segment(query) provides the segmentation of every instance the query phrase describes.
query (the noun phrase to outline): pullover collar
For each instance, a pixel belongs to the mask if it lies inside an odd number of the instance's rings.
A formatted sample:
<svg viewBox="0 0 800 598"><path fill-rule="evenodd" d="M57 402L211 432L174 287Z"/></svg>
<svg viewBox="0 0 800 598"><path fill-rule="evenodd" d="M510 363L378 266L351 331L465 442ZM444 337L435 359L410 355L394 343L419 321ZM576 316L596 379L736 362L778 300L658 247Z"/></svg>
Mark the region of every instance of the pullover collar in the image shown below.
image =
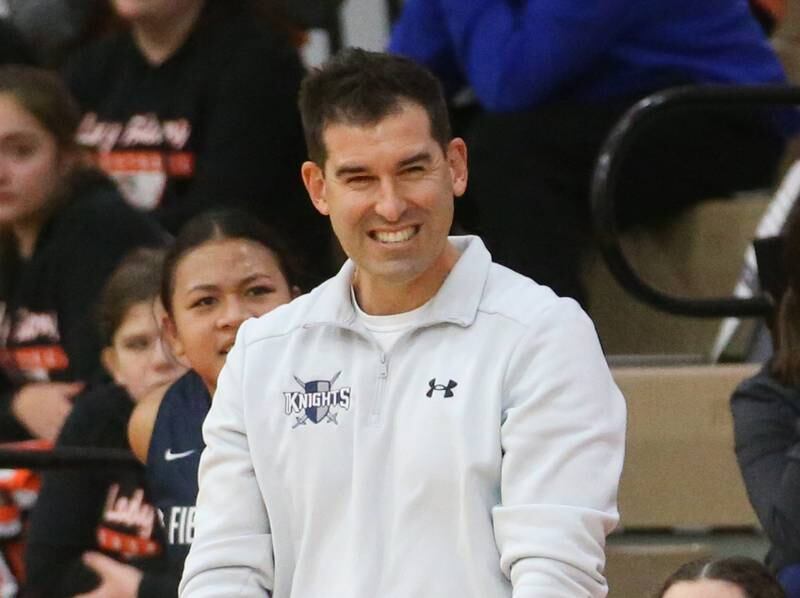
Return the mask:
<svg viewBox="0 0 800 598"><path fill-rule="evenodd" d="M420 327L444 323L452 323L465 327L471 325L475 320L491 266L491 256L482 241L476 236L452 236L448 239L459 251L460 257L436 294L426 305L420 316ZM307 325L334 324L349 328L354 327L357 316L351 298L351 285L356 265L349 258L342 267L337 275L319 288L319 293L310 310Z"/></svg>

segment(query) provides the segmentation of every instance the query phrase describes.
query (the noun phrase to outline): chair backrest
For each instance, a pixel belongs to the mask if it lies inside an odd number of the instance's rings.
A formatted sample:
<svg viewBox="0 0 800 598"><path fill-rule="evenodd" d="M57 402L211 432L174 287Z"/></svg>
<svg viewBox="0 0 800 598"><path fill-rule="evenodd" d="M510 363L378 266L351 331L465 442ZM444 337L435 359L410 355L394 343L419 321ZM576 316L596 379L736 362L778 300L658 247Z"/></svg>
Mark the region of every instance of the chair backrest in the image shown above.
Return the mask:
<svg viewBox="0 0 800 598"><path fill-rule="evenodd" d="M626 233L622 240L626 255L636 270L647 283L672 295L698 298L730 295L740 274L745 250L752 239L759 220L770 199L765 195L754 195L730 200L711 200L692 207L675 220L659 228ZM589 312L595 322L604 349L608 355L634 355L681 354L702 362L710 354L721 319L698 319L668 314L643 303L626 292L613 277L599 253L588 259L584 278L590 299Z"/></svg>

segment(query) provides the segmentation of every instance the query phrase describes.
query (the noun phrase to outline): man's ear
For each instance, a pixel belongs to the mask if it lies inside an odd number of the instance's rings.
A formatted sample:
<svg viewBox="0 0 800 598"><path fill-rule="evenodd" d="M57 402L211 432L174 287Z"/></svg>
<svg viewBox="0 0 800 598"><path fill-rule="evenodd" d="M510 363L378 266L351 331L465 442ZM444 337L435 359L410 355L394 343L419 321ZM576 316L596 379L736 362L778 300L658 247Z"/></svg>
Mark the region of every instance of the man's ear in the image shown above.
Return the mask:
<svg viewBox="0 0 800 598"><path fill-rule="evenodd" d="M301 173L303 181L314 207L323 215L329 215L329 210L327 202L325 198L325 189L326 183L322 168L313 161L305 161L301 168Z"/></svg>
<svg viewBox="0 0 800 598"><path fill-rule="evenodd" d="M452 180L453 192L456 197L460 197L466 191L468 178L467 155L467 147L465 141L458 137L451 140L448 145L447 158Z"/></svg>

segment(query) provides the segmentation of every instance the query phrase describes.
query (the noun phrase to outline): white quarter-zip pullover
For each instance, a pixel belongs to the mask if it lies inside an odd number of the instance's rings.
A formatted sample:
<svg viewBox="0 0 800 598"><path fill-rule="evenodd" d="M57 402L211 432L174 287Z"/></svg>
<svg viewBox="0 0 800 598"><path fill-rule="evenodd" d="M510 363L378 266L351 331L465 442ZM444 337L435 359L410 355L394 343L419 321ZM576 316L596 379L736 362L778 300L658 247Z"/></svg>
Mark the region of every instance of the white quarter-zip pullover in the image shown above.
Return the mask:
<svg viewBox="0 0 800 598"><path fill-rule="evenodd" d="M576 304L493 262L481 241L474 237L453 237L461 256L442 286L417 319L419 323L385 353L356 316L350 293L354 265L348 261L337 276L309 294L243 326L222 374L204 430L207 447L201 459L196 534L180 588L182 598L241 596L285 598L457 598L569 598L606 596L603 573L605 537L617 523L616 493L623 460L625 415L624 400L612 380L590 320Z"/></svg>

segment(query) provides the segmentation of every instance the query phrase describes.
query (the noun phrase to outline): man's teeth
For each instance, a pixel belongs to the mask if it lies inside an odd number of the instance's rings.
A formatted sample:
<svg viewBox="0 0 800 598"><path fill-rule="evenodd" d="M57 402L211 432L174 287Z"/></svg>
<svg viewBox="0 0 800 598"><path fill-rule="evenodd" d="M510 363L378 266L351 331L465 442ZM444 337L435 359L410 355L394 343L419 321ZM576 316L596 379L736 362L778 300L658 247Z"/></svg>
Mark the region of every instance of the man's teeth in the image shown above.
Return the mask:
<svg viewBox="0 0 800 598"><path fill-rule="evenodd" d="M417 227L409 227L399 231L386 232L384 231L376 231L374 235L377 240L383 243L398 243L409 240L417 233Z"/></svg>

